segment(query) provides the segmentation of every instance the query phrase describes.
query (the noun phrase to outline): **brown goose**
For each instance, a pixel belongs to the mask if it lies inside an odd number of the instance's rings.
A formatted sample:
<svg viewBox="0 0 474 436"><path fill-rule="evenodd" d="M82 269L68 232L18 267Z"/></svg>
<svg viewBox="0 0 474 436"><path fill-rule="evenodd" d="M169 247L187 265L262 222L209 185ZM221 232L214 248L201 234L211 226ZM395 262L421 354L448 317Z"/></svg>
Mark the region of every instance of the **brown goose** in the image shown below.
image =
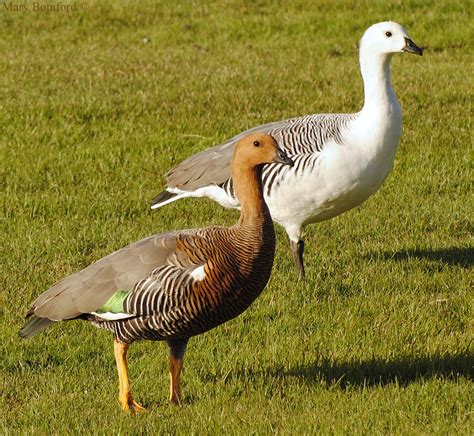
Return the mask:
<svg viewBox="0 0 474 436"><path fill-rule="evenodd" d="M232 227L214 227L179 231L151 236L113 253L77 273L63 279L37 298L27 313L30 318L20 331L21 338L34 336L55 321L78 319L90 320L95 326L107 329L115 333L114 351L119 377L119 401L123 409L135 413L145 409L132 399L126 360L127 347L134 341L142 339L166 340L170 349L170 402L177 403L181 402L180 377L186 345L189 338L211 329L241 314L260 294L269 279L274 259L275 237L272 220L262 192L262 166L274 162L293 166L293 162L277 145L272 136L264 134L253 134L242 139L237 146L231 163L235 192L242 206L240 220Z"/></svg>

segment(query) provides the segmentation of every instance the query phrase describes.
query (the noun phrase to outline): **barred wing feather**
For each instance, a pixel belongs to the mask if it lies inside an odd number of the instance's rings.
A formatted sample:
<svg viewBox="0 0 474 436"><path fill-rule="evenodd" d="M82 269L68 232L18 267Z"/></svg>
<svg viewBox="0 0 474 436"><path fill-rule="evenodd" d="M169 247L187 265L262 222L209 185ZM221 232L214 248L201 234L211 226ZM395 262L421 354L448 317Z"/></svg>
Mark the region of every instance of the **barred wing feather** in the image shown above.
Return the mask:
<svg viewBox="0 0 474 436"><path fill-rule="evenodd" d="M67 277L42 294L38 298L32 305L27 316L33 315L54 320L72 319L84 313L94 312L99 308L118 290L130 290L139 282L150 275L156 268L164 265L176 263L182 268L196 268L193 262L182 253L177 253L175 249L178 237L194 236L195 230L185 232L160 234L151 236L128 246L113 253L96 262L79 272Z"/></svg>
<svg viewBox="0 0 474 436"><path fill-rule="evenodd" d="M190 191L211 185L222 185L230 179L230 163L235 146L242 137L251 133L259 132L271 134L275 138L279 145L291 158L299 155L318 154L329 140L342 142L341 129L357 115L351 114L317 114L264 124L245 131L223 143L205 150L188 158L167 173L167 186L171 189L175 188L186 191ZM276 164L271 164L266 167L277 166Z"/></svg>

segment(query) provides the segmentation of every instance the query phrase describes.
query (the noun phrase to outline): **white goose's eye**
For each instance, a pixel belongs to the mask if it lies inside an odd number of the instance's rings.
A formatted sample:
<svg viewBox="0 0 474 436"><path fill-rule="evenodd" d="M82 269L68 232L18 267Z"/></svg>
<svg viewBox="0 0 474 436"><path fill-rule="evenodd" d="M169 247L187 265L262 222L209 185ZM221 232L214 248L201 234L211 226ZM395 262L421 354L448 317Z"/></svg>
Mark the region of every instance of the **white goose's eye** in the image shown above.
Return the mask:
<svg viewBox="0 0 474 436"><path fill-rule="evenodd" d="M386 37L391 37L392 35L393 34L389 31L386 31L385 34Z"/></svg>

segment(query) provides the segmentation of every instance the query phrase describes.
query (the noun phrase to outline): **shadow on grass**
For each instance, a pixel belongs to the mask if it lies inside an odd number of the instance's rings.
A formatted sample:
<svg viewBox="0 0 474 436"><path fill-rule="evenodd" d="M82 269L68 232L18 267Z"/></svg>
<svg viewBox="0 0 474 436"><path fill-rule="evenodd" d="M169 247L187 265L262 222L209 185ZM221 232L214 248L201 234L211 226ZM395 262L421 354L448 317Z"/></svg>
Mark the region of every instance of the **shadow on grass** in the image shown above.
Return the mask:
<svg viewBox="0 0 474 436"><path fill-rule="evenodd" d="M48 353L35 359L29 359L21 360L15 359L13 362L2 365L0 367L4 372L12 374L24 372L42 372L46 370L54 367L58 367L64 364L64 358Z"/></svg>
<svg viewBox="0 0 474 436"><path fill-rule="evenodd" d="M439 378L455 380L461 377L473 380L474 357L472 353L467 352L455 355L416 357L407 356L392 360L371 359L366 361L332 362L323 358L315 363L304 364L290 369L281 367L263 369L255 371L251 368L232 372L222 377L210 375L209 380L227 382L233 379L256 381L263 378L285 379L298 378L310 384L346 389L354 387L375 386L382 386L394 383L400 386L406 386L414 382L434 378Z"/></svg>
<svg viewBox="0 0 474 436"><path fill-rule="evenodd" d="M375 359L359 362L350 362L332 363L328 361L324 361L313 364L302 366L286 371L286 375L303 378L309 382L320 383L321 381L328 385L337 385L343 388L358 386L364 386L385 385L393 383L404 386L416 381L432 378L442 378L455 380L462 376L471 380L473 376L474 354L466 352L462 354L442 356L412 357L408 356L388 361Z"/></svg>
<svg viewBox="0 0 474 436"><path fill-rule="evenodd" d="M474 248L465 248L449 247L451 248L433 249L406 249L393 252L384 252L383 254L375 253L368 255L368 257L381 257L386 260L405 261L412 258L423 259L434 261L441 262L447 265L456 266L460 266L464 268L471 268L474 264Z"/></svg>

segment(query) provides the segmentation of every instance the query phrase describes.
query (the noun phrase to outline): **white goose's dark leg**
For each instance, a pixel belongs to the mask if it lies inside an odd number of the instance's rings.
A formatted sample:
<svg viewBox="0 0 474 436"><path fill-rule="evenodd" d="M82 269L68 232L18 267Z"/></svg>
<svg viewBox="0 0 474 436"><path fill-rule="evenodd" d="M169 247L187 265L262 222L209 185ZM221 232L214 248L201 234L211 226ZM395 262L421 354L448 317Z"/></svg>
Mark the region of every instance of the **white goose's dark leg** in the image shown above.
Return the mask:
<svg viewBox="0 0 474 436"><path fill-rule="evenodd" d="M181 394L180 379L181 371L183 367L184 356L188 340L189 339L176 339L167 341L170 349L169 367L170 383L170 399L171 403L176 404L181 404Z"/></svg>
<svg viewBox="0 0 474 436"><path fill-rule="evenodd" d="M123 409L133 414L147 410L134 400L133 400L129 381L127 363L126 357L128 345L116 339L114 341L114 354L117 366L119 381L119 401Z"/></svg>
<svg viewBox="0 0 474 436"><path fill-rule="evenodd" d="M305 279L304 258L303 260L304 254L304 241L300 239L296 242L290 239L290 244L291 250L298 272L299 279Z"/></svg>

